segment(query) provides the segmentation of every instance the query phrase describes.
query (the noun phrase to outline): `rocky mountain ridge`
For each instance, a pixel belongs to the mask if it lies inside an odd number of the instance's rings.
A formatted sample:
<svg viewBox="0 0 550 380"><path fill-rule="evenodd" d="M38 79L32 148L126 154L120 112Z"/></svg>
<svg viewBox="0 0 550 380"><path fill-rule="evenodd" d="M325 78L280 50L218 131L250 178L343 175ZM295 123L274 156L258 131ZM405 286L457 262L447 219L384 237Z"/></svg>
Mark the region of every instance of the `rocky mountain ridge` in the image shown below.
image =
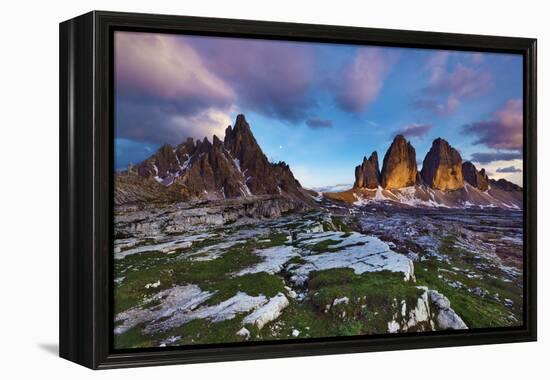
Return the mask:
<svg viewBox="0 0 550 380"><path fill-rule="evenodd" d="M356 166L354 188L376 189L381 186L384 190L395 190L417 185L425 185L433 189L448 191L463 189L465 182L481 191L486 191L491 185L505 191L522 191L521 187L503 179L496 180L490 179L483 168L478 171L474 164L469 161L463 162L460 153L441 137L434 140L430 149L423 161L422 170L418 171L416 163L416 153L414 147L401 135L397 135L388 149L384 157L384 162L381 172L379 169L376 150L372 153L368 160L365 156L361 165Z"/></svg>
<svg viewBox="0 0 550 380"><path fill-rule="evenodd" d="M352 189L339 192L328 192L323 195L333 200L359 204L389 201L410 206L433 207L495 207L521 209L523 205L523 196L521 187L504 179L495 180L488 177L485 169L478 170L474 164L468 161L463 161L460 153L442 138L435 139L429 151L424 158L421 172L417 169L415 149L403 135L397 135L385 154L382 170L379 170L377 152L373 152L368 160L365 156L362 163L355 168L355 181Z"/></svg>
<svg viewBox="0 0 550 380"><path fill-rule="evenodd" d="M297 181L288 165L284 162L274 163L269 162L256 140L244 115L238 115L234 127L228 126L223 141L214 135L211 143L207 138L195 141L190 137L176 147L166 143L151 156L135 166L129 166L127 171L117 174L115 190L115 203L120 204L156 199L174 201L215 200L264 195L278 196L290 200L303 207L313 203L312 197Z"/></svg>
<svg viewBox="0 0 550 380"><path fill-rule="evenodd" d="M521 208L523 204L522 188L504 179L490 179L484 169L479 170L469 161L463 162L459 152L442 138L435 139L423 162L421 172L417 167L416 150L403 135L396 135L384 156L381 171L376 150L355 167L355 180L352 189L336 192L317 192L303 188L294 176L290 167L285 162L271 163L264 154L244 116L238 114L234 126L227 127L223 141L214 135L211 143L207 138L195 141L190 137L177 146L165 144L146 160L115 175L115 205L176 202L215 201L230 199L255 199L259 196L271 196L274 203L281 202L281 207L275 205L272 211L276 213L281 209L292 211L316 208L323 199L359 204L375 201L390 201L411 206L456 207L478 206L483 207Z"/></svg>

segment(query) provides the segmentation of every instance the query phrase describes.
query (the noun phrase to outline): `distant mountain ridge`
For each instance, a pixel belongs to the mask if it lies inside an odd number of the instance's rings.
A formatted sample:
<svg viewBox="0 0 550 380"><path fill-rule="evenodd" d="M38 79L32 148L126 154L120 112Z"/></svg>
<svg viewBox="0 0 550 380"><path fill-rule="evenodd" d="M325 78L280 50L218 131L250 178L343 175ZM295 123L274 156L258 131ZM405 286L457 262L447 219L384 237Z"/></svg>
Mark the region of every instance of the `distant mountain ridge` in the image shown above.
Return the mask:
<svg viewBox="0 0 550 380"><path fill-rule="evenodd" d="M459 152L442 138L435 139L424 159L421 172L417 171L416 150L402 135L396 135L385 155L382 170L378 168L377 152L373 152L368 160L365 155L362 164L355 167L355 182L352 189L344 191L324 194L327 198L360 205L375 202L390 202L404 204L410 206L435 207L496 207L518 209L523 208L523 197L522 188L504 179L495 180L489 178L484 169L478 171L474 164L468 161L463 162Z"/></svg>
<svg viewBox="0 0 550 380"><path fill-rule="evenodd" d="M258 144L244 115L238 115L233 127L227 126L223 141L214 135L211 143L206 137L196 141L190 138L175 146L166 143L147 159L115 175L115 204L158 202L208 201L240 198L267 197L284 199L285 209L301 209L315 207L324 199L361 205L376 202L390 202L416 207L495 207L521 209L523 204L523 188L503 179L495 180L488 177L484 169L479 170L469 161L463 162L459 152L442 138L435 139L423 161L422 170L418 172L415 147L403 136L397 134L385 154L380 171L377 152L372 152L369 158L365 157L360 165L355 167L355 181L351 189L342 186L321 188L316 191L303 188L286 162L270 163Z"/></svg>

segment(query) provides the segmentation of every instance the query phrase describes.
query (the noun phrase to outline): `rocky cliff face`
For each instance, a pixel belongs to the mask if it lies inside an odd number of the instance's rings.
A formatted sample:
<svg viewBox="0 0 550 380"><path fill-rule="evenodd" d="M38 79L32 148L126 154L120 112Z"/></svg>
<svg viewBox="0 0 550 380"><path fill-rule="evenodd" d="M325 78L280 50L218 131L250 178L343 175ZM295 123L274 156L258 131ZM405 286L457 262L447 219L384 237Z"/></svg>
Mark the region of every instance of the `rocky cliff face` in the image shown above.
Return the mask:
<svg viewBox="0 0 550 380"><path fill-rule="evenodd" d="M213 136L212 144L206 137L195 142L190 138L175 147L165 144L153 155L135 167L135 171L139 177L153 180L167 189L171 200L176 193L182 200L197 199L221 199L262 195L274 195L291 197L293 201L312 202L311 197L306 194L288 166L283 162L275 164L270 163L258 144L244 116L238 115L234 127L227 126L223 142L217 136ZM136 194L149 192L145 189L151 181L127 180L120 182L121 186L132 183L134 189L139 182L140 191L132 190ZM157 192L163 192L162 187L155 186Z"/></svg>
<svg viewBox="0 0 550 380"><path fill-rule="evenodd" d="M381 174L381 184L384 189L397 189L414 185L417 181L416 153L414 147L402 135L398 135L394 139L384 157L383 166Z"/></svg>
<svg viewBox="0 0 550 380"><path fill-rule="evenodd" d="M424 182L432 188L445 191L450 190L456 190L464 187L464 180L462 170L462 158L456 149L452 148L446 140L438 138L433 141L431 149L427 154L423 162L423 166L421 172L421 177Z"/></svg>
<svg viewBox="0 0 550 380"><path fill-rule="evenodd" d="M356 166L355 171L355 179L354 188L365 188L374 189L380 186L380 180L381 174L379 168L377 152L375 150L371 155L368 160L365 156L361 165Z"/></svg>
<svg viewBox="0 0 550 380"><path fill-rule="evenodd" d="M471 162L467 161L462 164L462 169L464 180L481 191L485 191L488 190L489 184L489 179L484 168L479 171L477 169Z"/></svg>

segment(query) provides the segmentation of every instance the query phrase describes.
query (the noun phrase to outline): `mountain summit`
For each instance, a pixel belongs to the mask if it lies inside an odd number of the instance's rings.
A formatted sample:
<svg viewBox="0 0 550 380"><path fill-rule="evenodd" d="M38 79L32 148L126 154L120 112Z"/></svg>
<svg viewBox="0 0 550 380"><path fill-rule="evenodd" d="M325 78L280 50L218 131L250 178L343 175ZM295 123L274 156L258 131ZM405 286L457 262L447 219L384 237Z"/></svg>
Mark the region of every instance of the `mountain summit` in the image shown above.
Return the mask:
<svg viewBox="0 0 550 380"><path fill-rule="evenodd" d="M449 145L447 141L441 138L438 138L433 141L432 145L423 162L421 173L422 180L428 185L433 188L445 191L448 190L456 190L464 187L464 180L462 172L462 159L458 151Z"/></svg>
<svg viewBox="0 0 550 380"><path fill-rule="evenodd" d="M379 168L377 152L375 150L368 159L365 156L361 165L356 166L355 171L355 180L354 187L359 188L367 188L374 189L380 186L380 182L381 174Z"/></svg>
<svg viewBox="0 0 550 380"><path fill-rule="evenodd" d="M474 207L496 207L520 210L523 206L523 195L522 188L504 179L494 180L489 178L484 169L479 170L470 162L463 162L459 152L442 138L435 139L423 162L422 170L417 173L415 148L401 135L397 135L385 155L381 174L379 173L376 151L368 159L364 156L362 164L355 168L355 182L352 189L338 192L325 192L324 196L329 199L362 205L372 202L388 202L415 207L444 207L451 208Z"/></svg>
<svg viewBox="0 0 550 380"><path fill-rule="evenodd" d="M303 203L312 202L311 197L295 178L288 165L283 162L277 163L270 163L258 144L244 115L237 115L234 127L227 127L223 141L214 135L211 143L206 137L195 142L191 137L175 147L168 144L163 145L151 156L137 165L133 170L138 177L148 181L153 180L167 189L172 199L176 193L178 200L209 199L209 200L267 195L283 196L294 201ZM136 187L139 180L134 178L131 183ZM143 182L143 186L150 186L150 183Z"/></svg>
<svg viewBox="0 0 550 380"><path fill-rule="evenodd" d="M381 184L384 189L398 189L414 185L417 181L417 176L416 153L414 147L407 141L403 135L397 135L390 146L384 157L383 166L381 174Z"/></svg>
<svg viewBox="0 0 550 380"><path fill-rule="evenodd" d="M462 164L462 170L463 176L465 181L475 187L481 191L487 191L489 188L489 179L484 168L478 171L474 164L468 161Z"/></svg>

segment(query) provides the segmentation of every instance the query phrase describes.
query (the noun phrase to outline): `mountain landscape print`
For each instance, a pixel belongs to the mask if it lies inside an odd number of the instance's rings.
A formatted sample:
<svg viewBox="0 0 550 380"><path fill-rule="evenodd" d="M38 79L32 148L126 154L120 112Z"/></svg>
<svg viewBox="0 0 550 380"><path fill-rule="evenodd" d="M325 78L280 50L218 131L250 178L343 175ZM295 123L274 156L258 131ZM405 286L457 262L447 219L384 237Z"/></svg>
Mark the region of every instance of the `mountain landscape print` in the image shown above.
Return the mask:
<svg viewBox="0 0 550 380"><path fill-rule="evenodd" d="M523 72L522 55L251 39L116 31L114 37L114 85L115 115L113 328L114 348L123 349L401 334L510 328L523 325Z"/></svg>

